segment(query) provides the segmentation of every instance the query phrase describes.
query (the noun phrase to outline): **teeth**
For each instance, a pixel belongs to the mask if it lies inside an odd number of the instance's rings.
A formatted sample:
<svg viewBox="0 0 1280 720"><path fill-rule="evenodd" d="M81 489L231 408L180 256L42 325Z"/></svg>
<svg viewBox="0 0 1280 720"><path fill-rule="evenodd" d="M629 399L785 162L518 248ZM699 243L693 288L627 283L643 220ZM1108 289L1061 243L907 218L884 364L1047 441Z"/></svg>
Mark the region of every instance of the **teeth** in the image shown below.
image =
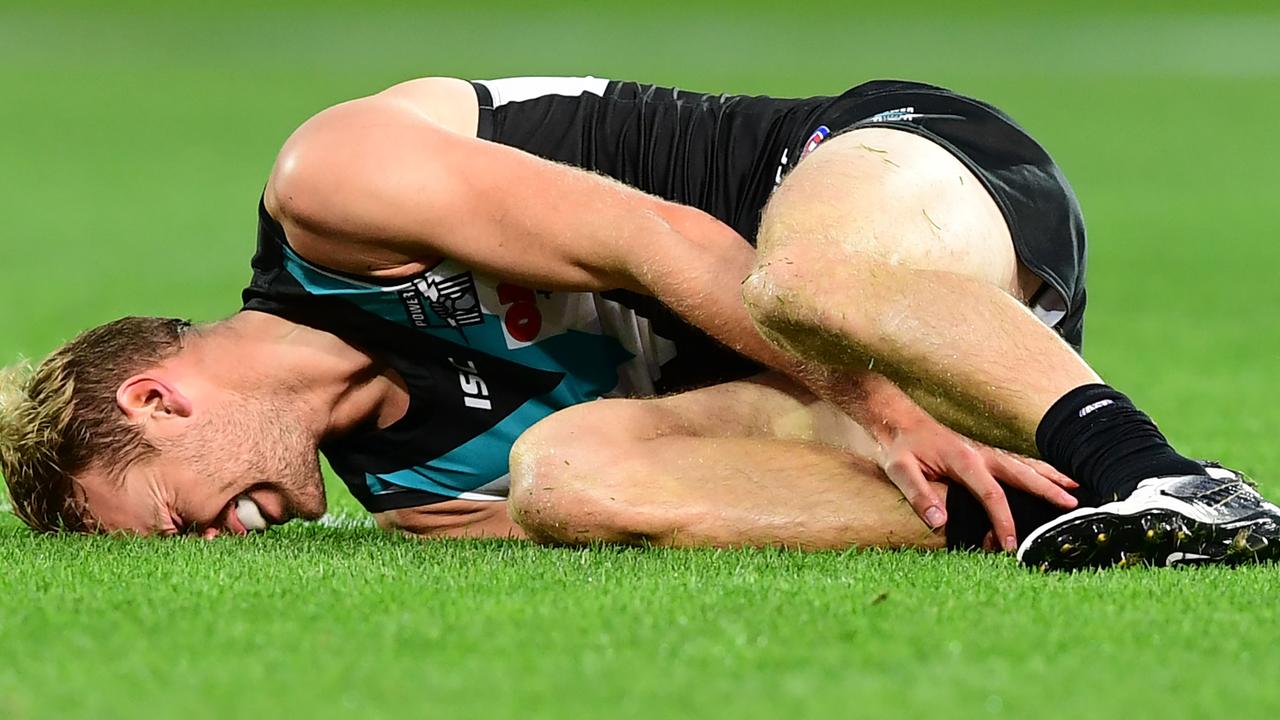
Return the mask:
<svg viewBox="0 0 1280 720"><path fill-rule="evenodd" d="M259 531L268 529L268 524L262 514L260 509L254 501L246 496L241 496L236 499L235 512L242 525L249 531Z"/></svg>

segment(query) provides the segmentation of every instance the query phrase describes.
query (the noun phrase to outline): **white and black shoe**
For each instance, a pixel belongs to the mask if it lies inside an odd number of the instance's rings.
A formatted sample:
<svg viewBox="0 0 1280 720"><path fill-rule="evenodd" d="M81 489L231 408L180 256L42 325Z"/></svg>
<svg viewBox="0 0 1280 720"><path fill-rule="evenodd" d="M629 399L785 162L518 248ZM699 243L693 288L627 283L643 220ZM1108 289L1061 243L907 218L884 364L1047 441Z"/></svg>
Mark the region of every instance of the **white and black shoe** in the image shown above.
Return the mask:
<svg viewBox="0 0 1280 720"><path fill-rule="evenodd" d="M1016 555L1021 563L1044 570L1068 570L1135 565L1225 564L1230 565L1280 560L1280 508L1264 499L1243 475L1214 463L1202 463L1210 476L1195 475L1153 478L1143 481L1128 498L1096 507L1076 509L1036 529L1023 541Z"/></svg>

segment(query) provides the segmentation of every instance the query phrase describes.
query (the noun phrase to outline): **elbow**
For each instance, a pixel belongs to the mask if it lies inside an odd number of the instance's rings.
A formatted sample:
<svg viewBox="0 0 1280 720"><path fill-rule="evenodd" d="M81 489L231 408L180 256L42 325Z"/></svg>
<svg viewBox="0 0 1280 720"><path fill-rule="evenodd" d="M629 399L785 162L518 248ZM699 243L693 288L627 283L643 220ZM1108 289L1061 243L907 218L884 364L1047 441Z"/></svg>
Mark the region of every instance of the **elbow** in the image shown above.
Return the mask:
<svg viewBox="0 0 1280 720"><path fill-rule="evenodd" d="M450 149L453 136L388 97L373 96L336 105L312 117L294 132L279 152L267 189L267 208L279 221L317 233L375 234L400 229L406 212L426 211L422 207L428 200L434 205L446 203L453 176L444 157Z"/></svg>
<svg viewBox="0 0 1280 720"><path fill-rule="evenodd" d="M285 144L278 155L267 185L264 201L270 214L279 221L310 228L326 227L332 224L336 198L329 181L335 178L338 162L332 149L325 146L333 142L343 142L340 136L321 139L309 124L317 119L313 118L296 131ZM330 130L325 135L334 136L336 131Z"/></svg>
<svg viewBox="0 0 1280 720"><path fill-rule="evenodd" d="M394 149L389 146L396 118L386 102L375 97L346 102L326 109L310 118L294 131L280 150L270 176L266 196L268 210L279 220L309 229L324 230L340 226L354 209L353 201L367 194L389 170L388 165L395 156Z"/></svg>

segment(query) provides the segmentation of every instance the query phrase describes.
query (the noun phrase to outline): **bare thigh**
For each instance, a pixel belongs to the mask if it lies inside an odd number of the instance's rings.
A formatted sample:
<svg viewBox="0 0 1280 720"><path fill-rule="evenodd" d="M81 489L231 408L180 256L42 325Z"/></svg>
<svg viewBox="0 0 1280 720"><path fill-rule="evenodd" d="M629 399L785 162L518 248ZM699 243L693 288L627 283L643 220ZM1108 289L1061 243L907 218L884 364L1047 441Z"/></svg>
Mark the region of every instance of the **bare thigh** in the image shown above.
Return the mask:
<svg viewBox="0 0 1280 720"><path fill-rule="evenodd" d="M879 262L918 270L957 273L992 284L1024 302L1040 287L1042 281L1018 260L1006 220L986 188L960 160L931 140L909 132L883 127L853 129L824 143L788 174L765 210L758 241L762 264L777 255L811 251L826 261L862 255Z"/></svg>
<svg viewBox="0 0 1280 720"><path fill-rule="evenodd" d="M831 550L853 546L941 548L944 536L925 527L873 459L877 448L865 431L843 414L790 381L774 376L764 376L661 398L600 400L559 411L526 431L511 450L510 514L533 540L552 543L599 542L680 546L782 546Z"/></svg>
<svg viewBox="0 0 1280 720"><path fill-rule="evenodd" d="M834 405L817 397L797 382L778 373L766 373L748 379L716 385L656 398L598 400L559 411L533 428L541 432L527 432L513 452L513 469L522 454L519 449L539 444L570 441L564 434L589 427L594 441L608 445L616 443L672 436L711 438L765 439L815 443L839 449L872 461L876 460L878 445L870 434Z"/></svg>

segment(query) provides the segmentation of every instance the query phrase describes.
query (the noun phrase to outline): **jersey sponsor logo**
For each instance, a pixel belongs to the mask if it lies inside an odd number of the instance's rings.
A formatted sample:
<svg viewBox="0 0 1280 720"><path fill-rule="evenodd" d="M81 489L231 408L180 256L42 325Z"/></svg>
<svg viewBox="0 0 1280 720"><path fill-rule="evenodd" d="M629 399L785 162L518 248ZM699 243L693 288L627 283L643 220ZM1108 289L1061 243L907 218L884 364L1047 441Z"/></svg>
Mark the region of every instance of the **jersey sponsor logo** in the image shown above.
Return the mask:
<svg viewBox="0 0 1280 720"><path fill-rule="evenodd" d="M569 331L574 330L597 335L601 334L598 316L590 293L552 292L537 290L509 282L497 282L489 286L481 282L480 297L485 311L498 317L507 349L515 350L538 344Z"/></svg>
<svg viewBox="0 0 1280 720"><path fill-rule="evenodd" d="M517 285L503 282L498 284L496 289L498 302L506 309L503 315L503 325L508 336L518 343L533 343L538 337L543 327L543 315L537 304L537 297L533 290ZM549 297L550 293L543 293Z"/></svg>
<svg viewBox="0 0 1280 720"><path fill-rule="evenodd" d="M442 278L430 274L412 281L411 286L400 290L399 296L411 324L419 328L440 328L447 327L459 329L463 327L482 324L484 319L475 283L471 273L469 271Z"/></svg>
<svg viewBox="0 0 1280 720"><path fill-rule="evenodd" d="M488 411L492 410L492 404L487 383L481 377L473 361L458 362L450 356L448 360L459 373L459 383L463 393L463 402L466 407Z"/></svg>
<svg viewBox="0 0 1280 720"><path fill-rule="evenodd" d="M813 151L830 135L831 131L827 126L824 125L817 128L809 138L804 147L801 156L802 159Z"/></svg>

